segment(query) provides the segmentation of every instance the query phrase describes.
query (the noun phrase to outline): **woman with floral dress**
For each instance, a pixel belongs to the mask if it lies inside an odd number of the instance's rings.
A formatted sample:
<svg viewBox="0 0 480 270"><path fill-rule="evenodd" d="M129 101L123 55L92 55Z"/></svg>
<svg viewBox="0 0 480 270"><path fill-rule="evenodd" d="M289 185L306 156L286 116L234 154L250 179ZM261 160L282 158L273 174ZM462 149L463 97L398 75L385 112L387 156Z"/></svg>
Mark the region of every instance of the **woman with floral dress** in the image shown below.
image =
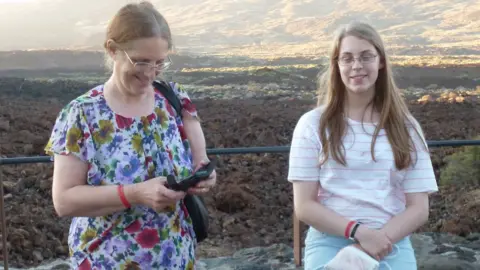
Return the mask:
<svg viewBox="0 0 480 270"><path fill-rule="evenodd" d="M49 154L54 156L54 168L52 194L54 206L59 216L73 216L68 239L72 268L80 269L194 269L196 240L191 220L182 200L186 193L173 191L166 187L166 177L169 173L184 178L208 160L206 153L204 136L198 119L196 109L183 89L176 83L169 83L183 105L182 117L175 114L173 108L158 89L154 89L153 80L171 63L168 54L173 45L168 24L159 12L148 1L137 4L129 4L121 8L109 23L104 47L112 70L109 80L69 102L59 114L45 150ZM216 173L212 172L208 180L187 191L191 194L204 194L216 183Z"/></svg>

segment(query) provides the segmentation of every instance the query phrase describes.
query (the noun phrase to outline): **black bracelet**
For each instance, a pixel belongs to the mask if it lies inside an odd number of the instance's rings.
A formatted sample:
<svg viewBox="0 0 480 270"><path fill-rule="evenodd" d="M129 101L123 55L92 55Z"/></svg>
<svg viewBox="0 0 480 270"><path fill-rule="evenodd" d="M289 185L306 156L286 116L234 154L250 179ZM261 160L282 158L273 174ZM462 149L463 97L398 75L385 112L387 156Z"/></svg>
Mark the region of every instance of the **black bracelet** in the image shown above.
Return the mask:
<svg viewBox="0 0 480 270"><path fill-rule="evenodd" d="M353 227L349 237L350 239L355 241L356 239L354 238L355 236L356 231L361 224L360 222L357 222Z"/></svg>

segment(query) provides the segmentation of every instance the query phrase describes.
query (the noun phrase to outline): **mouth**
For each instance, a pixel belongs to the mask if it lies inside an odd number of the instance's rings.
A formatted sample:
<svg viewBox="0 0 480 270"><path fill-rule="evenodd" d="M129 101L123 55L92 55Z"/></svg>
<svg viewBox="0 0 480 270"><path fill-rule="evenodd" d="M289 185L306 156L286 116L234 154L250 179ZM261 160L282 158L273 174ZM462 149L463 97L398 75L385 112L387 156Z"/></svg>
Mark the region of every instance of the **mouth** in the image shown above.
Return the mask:
<svg viewBox="0 0 480 270"><path fill-rule="evenodd" d="M141 84L145 84L145 85L149 83L149 79L140 77L141 76L135 75L135 77Z"/></svg>
<svg viewBox="0 0 480 270"><path fill-rule="evenodd" d="M354 76L349 77L352 79L362 79L368 76L366 75L356 75Z"/></svg>

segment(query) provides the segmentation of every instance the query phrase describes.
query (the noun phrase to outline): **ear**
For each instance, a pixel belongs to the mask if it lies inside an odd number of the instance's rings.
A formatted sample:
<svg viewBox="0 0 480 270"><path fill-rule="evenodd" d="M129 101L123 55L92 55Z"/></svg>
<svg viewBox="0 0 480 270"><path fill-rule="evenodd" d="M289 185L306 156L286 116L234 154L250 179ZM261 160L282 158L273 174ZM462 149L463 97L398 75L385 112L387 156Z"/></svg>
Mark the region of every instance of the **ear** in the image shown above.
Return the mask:
<svg viewBox="0 0 480 270"><path fill-rule="evenodd" d="M108 39L106 43L106 50L107 50L110 57L114 60L115 60L116 53L117 51L117 47L118 47L116 43L112 39Z"/></svg>
<svg viewBox="0 0 480 270"><path fill-rule="evenodd" d="M383 58L381 58L379 62L379 70L384 68L385 66L385 62Z"/></svg>

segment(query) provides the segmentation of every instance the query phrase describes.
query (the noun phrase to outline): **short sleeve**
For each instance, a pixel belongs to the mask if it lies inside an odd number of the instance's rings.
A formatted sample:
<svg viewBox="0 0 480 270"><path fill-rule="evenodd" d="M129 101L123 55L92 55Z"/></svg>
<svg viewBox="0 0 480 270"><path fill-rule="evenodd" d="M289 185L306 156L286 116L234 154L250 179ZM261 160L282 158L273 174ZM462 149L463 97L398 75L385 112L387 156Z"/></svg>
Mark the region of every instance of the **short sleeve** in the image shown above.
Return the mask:
<svg viewBox="0 0 480 270"><path fill-rule="evenodd" d="M287 180L291 182L294 181L319 181L320 175L320 158L321 146L318 137L318 133L314 131L309 122L310 118L303 115L299 120L293 132L289 156L289 164Z"/></svg>
<svg viewBox="0 0 480 270"><path fill-rule="evenodd" d="M439 191L431 160L429 150L420 125L414 119L415 130L412 126L409 129L414 145L415 145L416 155L413 154L413 165L408 168L403 182L403 188L405 193L426 192L431 193Z"/></svg>
<svg viewBox="0 0 480 270"><path fill-rule="evenodd" d="M180 100L180 101L182 105L182 113L185 112L189 113L192 117L198 117L198 113L196 107L192 102L188 94L179 83L170 83L171 86L173 90Z"/></svg>
<svg viewBox="0 0 480 270"><path fill-rule="evenodd" d="M46 154L53 156L55 154L66 155L71 154L77 157L83 161L91 163L94 153L93 140L87 123L85 114L78 104L72 102L63 108L60 112L53 127L51 135L45 149Z"/></svg>

